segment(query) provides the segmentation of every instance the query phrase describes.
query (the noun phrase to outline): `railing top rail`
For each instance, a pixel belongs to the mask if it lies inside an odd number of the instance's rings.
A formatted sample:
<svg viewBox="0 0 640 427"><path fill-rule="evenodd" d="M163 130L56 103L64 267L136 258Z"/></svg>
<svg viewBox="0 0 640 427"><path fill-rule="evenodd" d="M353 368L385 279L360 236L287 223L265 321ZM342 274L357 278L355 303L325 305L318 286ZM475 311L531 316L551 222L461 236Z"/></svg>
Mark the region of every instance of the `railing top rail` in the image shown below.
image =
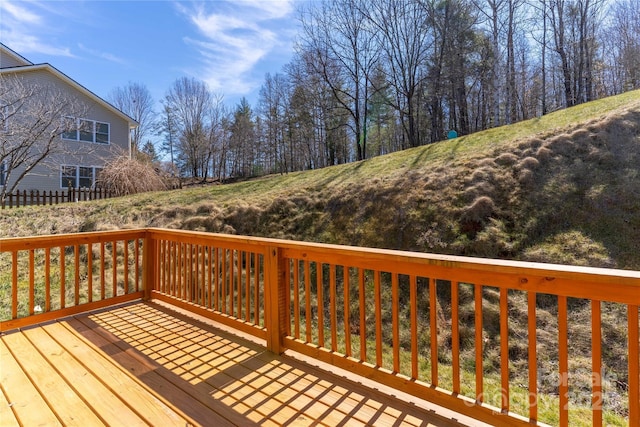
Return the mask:
<svg viewBox="0 0 640 427"><path fill-rule="evenodd" d="M57 247L62 246L100 242L106 242L115 240L144 238L147 234L145 229L132 229L130 230L121 230L90 232L66 234L36 236L12 238L0 238L0 252L4 252Z"/></svg>
<svg viewBox="0 0 640 427"><path fill-rule="evenodd" d="M329 255L336 255L344 264L345 256L354 257L365 257L373 261L384 260L405 263L414 263L425 264L444 268L476 270L492 273L517 274L524 269L541 277L568 278L584 280L594 280L605 283L615 279L617 284L622 280L640 286L640 271L529 262L435 254L385 249L359 247L268 238L166 229L147 228L153 237L166 236L179 236L192 239L195 235L202 239L274 247L279 247L290 252L292 256L315 258L323 258Z"/></svg>
<svg viewBox="0 0 640 427"><path fill-rule="evenodd" d="M465 270L477 278L476 282L481 282L483 277L522 276L523 285L529 276L550 281L561 279L607 285L612 284L633 286L640 293L640 271L575 266L445 255L317 243L258 237L155 228L136 229L39 236L0 239L0 252L71 245L84 243L149 237L158 239L164 238L193 243L210 244L248 245L266 248L277 247L284 251L286 256L328 262L351 266L384 270L385 265L428 267L435 274L442 271Z"/></svg>

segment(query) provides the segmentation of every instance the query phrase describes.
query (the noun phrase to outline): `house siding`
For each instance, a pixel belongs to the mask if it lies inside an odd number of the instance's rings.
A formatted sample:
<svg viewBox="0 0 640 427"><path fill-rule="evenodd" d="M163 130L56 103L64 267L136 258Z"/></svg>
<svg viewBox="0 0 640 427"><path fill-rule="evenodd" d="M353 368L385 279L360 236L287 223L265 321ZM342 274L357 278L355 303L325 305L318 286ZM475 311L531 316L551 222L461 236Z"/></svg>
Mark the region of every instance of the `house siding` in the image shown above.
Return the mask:
<svg viewBox="0 0 640 427"><path fill-rule="evenodd" d="M92 97L88 96L60 78L47 68L32 70L23 70L17 73L8 73L5 69L5 75L16 75L23 79L24 85L35 84L45 86L53 86L86 105L87 109L81 118L110 124L109 144L75 141L63 139L61 135L57 137L61 148L58 153L49 157L30 172L20 183L18 189L23 190L55 191L62 189L61 182L61 165L89 167L102 167L111 159L120 154L129 155L130 122ZM11 173L14 178L20 174L21 170L15 170ZM1 58L4 60L11 57L6 55ZM8 184L12 184L10 179Z"/></svg>
<svg viewBox="0 0 640 427"><path fill-rule="evenodd" d="M14 56L5 51L0 49L0 68L16 67L17 66L30 65L29 63Z"/></svg>

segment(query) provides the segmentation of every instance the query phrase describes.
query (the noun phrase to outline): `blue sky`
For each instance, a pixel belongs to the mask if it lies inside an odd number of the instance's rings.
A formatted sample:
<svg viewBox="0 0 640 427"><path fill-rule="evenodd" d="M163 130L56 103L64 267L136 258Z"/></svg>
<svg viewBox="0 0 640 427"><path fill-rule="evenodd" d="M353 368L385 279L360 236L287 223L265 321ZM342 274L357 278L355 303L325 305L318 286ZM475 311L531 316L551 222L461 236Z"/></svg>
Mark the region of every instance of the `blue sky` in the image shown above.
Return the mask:
<svg viewBox="0 0 640 427"><path fill-rule="evenodd" d="M294 40L298 30L296 7L298 0L238 0L176 1L164 0L112 1L0 0L0 41L34 63L49 63L98 95L105 98L113 88L126 86L128 82L144 83L156 101L160 100L176 79L185 76L204 80L213 92L224 95L225 104L233 108L244 95L254 107L265 75L282 71L282 66L291 60Z"/></svg>

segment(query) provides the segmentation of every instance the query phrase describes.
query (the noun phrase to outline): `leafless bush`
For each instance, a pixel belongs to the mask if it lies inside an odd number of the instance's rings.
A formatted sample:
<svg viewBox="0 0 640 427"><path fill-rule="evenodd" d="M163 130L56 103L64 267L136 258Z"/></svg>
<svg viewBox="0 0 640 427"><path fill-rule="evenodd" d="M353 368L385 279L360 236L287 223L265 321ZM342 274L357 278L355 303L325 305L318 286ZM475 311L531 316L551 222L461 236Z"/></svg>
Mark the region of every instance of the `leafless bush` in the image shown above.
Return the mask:
<svg viewBox="0 0 640 427"><path fill-rule="evenodd" d="M125 195L151 191L159 191L167 189L165 182L159 172L154 167L152 163L139 160L140 159L130 158L126 155L121 155L108 163L102 171L98 180L98 185L109 190L119 195Z"/></svg>

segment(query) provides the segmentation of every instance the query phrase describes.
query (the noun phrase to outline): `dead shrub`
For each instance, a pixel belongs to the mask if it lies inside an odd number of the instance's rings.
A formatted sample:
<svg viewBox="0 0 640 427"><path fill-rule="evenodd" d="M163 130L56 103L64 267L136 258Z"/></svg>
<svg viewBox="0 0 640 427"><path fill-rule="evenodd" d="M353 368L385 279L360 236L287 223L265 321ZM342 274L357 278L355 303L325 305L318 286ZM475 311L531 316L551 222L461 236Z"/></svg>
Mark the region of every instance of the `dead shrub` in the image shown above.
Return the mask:
<svg viewBox="0 0 640 427"><path fill-rule="evenodd" d="M120 196L133 194L150 191L159 191L166 190L167 188L162 178L151 163L128 157L127 155L120 155L105 165L97 181L98 186L106 189Z"/></svg>

